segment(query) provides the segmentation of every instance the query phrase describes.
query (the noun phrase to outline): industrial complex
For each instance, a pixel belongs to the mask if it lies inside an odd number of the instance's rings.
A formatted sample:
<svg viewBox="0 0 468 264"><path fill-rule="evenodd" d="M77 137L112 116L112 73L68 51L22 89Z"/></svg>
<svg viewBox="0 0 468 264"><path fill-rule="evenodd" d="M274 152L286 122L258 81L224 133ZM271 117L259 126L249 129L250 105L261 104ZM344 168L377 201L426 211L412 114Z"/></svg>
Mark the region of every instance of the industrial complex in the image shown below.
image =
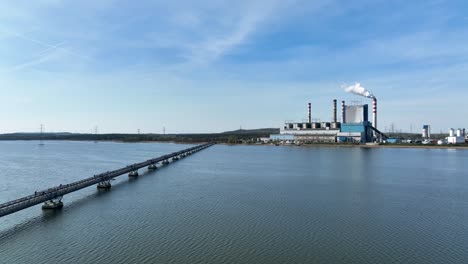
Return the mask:
<svg viewBox="0 0 468 264"><path fill-rule="evenodd" d="M287 143L343 143L347 142L352 143L401 143L444 144L460 144L468 142L468 137L465 132L465 129L450 129L448 137L439 141L431 139L430 125L424 125L422 131L422 140L404 139L400 137L389 138L377 128L377 98L358 83L346 88L344 90L370 99L372 103L372 119L369 119L369 105L364 103L359 103L353 102L349 105L343 100L341 103L341 110L340 119L338 119L338 103L337 99L333 99L332 120L325 122L321 122L317 119L312 119L312 107L311 103L307 103L307 118L300 122L286 121L284 125L280 130L279 134L273 134L268 138L263 139L263 141L269 141Z"/></svg>
<svg viewBox="0 0 468 264"><path fill-rule="evenodd" d="M387 137L376 128L377 120L377 99L372 96L372 122L368 119L369 113L368 104L357 104L347 105L344 100L341 103L341 122L338 121L337 110L337 99L333 100L333 119L328 122L314 122L311 117L311 103L308 103L308 117L306 122L285 122L285 126L280 129L280 134L271 135L270 138L273 141L290 141L306 143L314 143L321 142L325 143L346 142L362 143L375 142L379 142Z"/></svg>
<svg viewBox="0 0 468 264"><path fill-rule="evenodd" d="M323 142L327 143L348 142L358 143L381 142L388 137L377 129L377 98L358 83L344 89L347 91L365 97L372 100L372 121L369 120L369 109L368 104L363 104L355 103L347 105L345 101L341 101L341 120L338 122L337 105L337 100L333 99L333 117L331 122L313 122L311 116L311 103L308 104L308 117L307 122L286 122L283 128L280 129L280 134L276 135L271 135L270 139L274 141L291 141L304 143Z"/></svg>

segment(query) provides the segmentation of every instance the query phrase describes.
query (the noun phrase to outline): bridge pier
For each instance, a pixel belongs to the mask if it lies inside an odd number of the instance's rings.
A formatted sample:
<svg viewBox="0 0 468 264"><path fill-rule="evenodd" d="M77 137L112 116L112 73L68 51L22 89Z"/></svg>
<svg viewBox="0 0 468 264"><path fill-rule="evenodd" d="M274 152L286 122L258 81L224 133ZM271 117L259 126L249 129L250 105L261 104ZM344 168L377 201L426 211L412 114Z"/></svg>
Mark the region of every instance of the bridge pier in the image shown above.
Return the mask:
<svg viewBox="0 0 468 264"><path fill-rule="evenodd" d="M174 156L172 159L172 161L176 161L180 159L179 158L178 156Z"/></svg>
<svg viewBox="0 0 468 264"><path fill-rule="evenodd" d="M161 163L164 165L168 165L169 163L169 161L167 160L165 160Z"/></svg>
<svg viewBox="0 0 468 264"><path fill-rule="evenodd" d="M97 188L100 189L107 189L111 188L111 184L110 180L106 180L106 181L99 182L97 185Z"/></svg>
<svg viewBox="0 0 468 264"><path fill-rule="evenodd" d="M156 170L157 169L157 165L155 164L151 164L148 166L148 170Z"/></svg>
<svg viewBox="0 0 468 264"><path fill-rule="evenodd" d="M130 177L138 177L139 176L138 171L132 171L127 175Z"/></svg>
<svg viewBox="0 0 468 264"><path fill-rule="evenodd" d="M47 201L42 205L42 209L44 210L53 209L59 209L63 207L63 202L61 201L62 197L58 197Z"/></svg>

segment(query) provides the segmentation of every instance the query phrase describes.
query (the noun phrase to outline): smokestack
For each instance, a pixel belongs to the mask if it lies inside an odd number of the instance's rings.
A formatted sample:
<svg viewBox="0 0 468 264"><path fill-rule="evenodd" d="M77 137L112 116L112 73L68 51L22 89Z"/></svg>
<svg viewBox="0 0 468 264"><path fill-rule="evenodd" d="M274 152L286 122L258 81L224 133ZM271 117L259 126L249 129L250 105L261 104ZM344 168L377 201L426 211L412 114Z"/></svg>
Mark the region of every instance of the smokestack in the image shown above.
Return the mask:
<svg viewBox="0 0 468 264"><path fill-rule="evenodd" d="M308 106L308 123L311 123L312 119L311 121L311 104L309 101Z"/></svg>
<svg viewBox="0 0 468 264"><path fill-rule="evenodd" d="M376 130L377 128L377 100L374 96L372 99L373 105L373 126Z"/></svg>
<svg viewBox="0 0 468 264"><path fill-rule="evenodd" d="M342 119L342 123L346 123L345 114L345 102L343 99L342 104L342 114L341 112Z"/></svg>
<svg viewBox="0 0 468 264"><path fill-rule="evenodd" d="M335 98L333 101L333 122L336 123L337 121L337 101Z"/></svg>

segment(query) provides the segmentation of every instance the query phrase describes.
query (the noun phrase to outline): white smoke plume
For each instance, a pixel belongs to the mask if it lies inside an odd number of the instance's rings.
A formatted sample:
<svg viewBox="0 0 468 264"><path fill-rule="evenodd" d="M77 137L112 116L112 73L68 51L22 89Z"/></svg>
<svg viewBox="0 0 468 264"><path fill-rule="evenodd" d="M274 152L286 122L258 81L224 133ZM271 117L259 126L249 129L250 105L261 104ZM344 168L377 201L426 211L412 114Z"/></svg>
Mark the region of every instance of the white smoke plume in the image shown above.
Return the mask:
<svg viewBox="0 0 468 264"><path fill-rule="evenodd" d="M346 92L354 93L354 94L362 96L369 98L375 98L375 96L369 91L365 88L360 85L360 83L356 83L356 84L344 88Z"/></svg>

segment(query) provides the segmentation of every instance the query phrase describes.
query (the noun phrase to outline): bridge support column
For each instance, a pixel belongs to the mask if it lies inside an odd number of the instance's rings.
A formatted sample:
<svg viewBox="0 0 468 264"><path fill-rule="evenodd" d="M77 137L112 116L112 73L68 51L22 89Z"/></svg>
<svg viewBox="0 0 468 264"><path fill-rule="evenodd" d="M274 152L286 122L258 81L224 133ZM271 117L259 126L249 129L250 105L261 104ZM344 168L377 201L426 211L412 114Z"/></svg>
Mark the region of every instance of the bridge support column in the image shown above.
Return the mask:
<svg viewBox="0 0 468 264"><path fill-rule="evenodd" d="M139 176L138 171L133 171L131 172L130 172L128 176L131 177L138 177Z"/></svg>
<svg viewBox="0 0 468 264"><path fill-rule="evenodd" d="M63 202L61 201L62 197L58 197L47 201L42 205L42 209L44 210L53 209L59 209L63 207Z"/></svg>
<svg viewBox="0 0 468 264"><path fill-rule="evenodd" d="M167 160L165 160L161 163L164 165L168 165L169 163L169 161Z"/></svg>
<svg viewBox="0 0 468 264"><path fill-rule="evenodd" d="M175 156L171 159L174 161L180 160L179 159L179 157L177 156Z"/></svg>
<svg viewBox="0 0 468 264"><path fill-rule="evenodd" d="M157 165L155 164L151 164L148 166L148 170L156 170L157 169Z"/></svg>
<svg viewBox="0 0 468 264"><path fill-rule="evenodd" d="M99 182L97 185L97 188L100 189L107 189L111 188L111 184L110 180L106 180L106 181Z"/></svg>

